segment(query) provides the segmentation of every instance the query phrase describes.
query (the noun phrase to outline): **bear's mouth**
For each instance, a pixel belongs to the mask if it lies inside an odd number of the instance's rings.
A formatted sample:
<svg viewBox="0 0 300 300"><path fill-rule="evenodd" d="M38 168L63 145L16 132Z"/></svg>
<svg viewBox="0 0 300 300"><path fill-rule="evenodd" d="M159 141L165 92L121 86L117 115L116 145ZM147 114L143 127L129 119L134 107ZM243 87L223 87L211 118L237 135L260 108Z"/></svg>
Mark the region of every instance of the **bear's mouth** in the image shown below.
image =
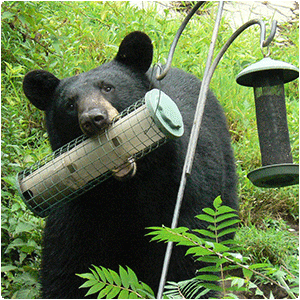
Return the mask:
<svg viewBox="0 0 300 300"><path fill-rule="evenodd" d="M110 109L107 109L93 108L80 114L79 117L79 124L81 129L83 133L89 137L96 135L102 132L110 126L115 118L115 117L119 115L118 111L114 108L111 105Z"/></svg>
<svg viewBox="0 0 300 300"><path fill-rule="evenodd" d="M90 118L91 114L93 117L93 112L85 116L86 115L81 116L80 123L80 127L82 131L86 136L91 137L103 134L105 130L109 128L112 124L112 123L116 121L119 115L116 109L110 115L107 113L103 114L99 114L94 117ZM135 160L130 158L121 165L117 168L112 170L114 178L120 181L125 181L135 176L137 168ZM102 116L105 115L105 117ZM109 152L108 155L109 157Z"/></svg>
<svg viewBox="0 0 300 300"><path fill-rule="evenodd" d="M90 137L92 137L96 135L100 134L106 130L110 126L112 122L106 122L102 124L100 125L102 126L97 126L94 124L90 122L87 122L82 125L80 124L81 131L87 136Z"/></svg>

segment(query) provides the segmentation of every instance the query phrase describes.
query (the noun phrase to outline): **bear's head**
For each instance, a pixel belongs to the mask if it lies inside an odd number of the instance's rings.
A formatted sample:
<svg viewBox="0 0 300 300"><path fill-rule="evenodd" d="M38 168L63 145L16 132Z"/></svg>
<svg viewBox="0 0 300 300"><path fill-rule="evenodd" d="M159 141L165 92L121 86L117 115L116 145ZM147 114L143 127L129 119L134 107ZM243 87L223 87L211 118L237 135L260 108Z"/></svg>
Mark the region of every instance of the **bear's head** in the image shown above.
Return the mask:
<svg viewBox="0 0 300 300"><path fill-rule="evenodd" d="M117 114L133 103L144 96L149 89L150 83L146 73L152 63L153 51L152 43L149 37L141 32L137 31L131 33L125 37L120 46L115 59L92 70L66 79L61 80L49 72L42 70L35 70L28 73L25 77L23 83L24 93L31 103L41 110L45 111L47 129L52 149L55 150L79 136L83 133L89 136L96 134L108 125Z"/></svg>

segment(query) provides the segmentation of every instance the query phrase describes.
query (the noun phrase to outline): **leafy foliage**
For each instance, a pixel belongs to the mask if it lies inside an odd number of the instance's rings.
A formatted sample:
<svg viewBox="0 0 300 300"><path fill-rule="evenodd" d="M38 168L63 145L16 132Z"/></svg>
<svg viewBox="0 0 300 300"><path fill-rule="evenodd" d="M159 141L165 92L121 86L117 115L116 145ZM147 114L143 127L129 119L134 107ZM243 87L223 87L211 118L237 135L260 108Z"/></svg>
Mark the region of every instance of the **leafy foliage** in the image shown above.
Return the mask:
<svg viewBox="0 0 300 300"><path fill-rule="evenodd" d="M41 253L41 241L43 222L44 221L39 218L32 217L27 211L25 214L25 205L20 201L15 201L11 208L2 205L1 209L2 225L2 245L3 245L1 254L2 258L2 265L1 272L3 272L2 281L2 296L5 298L37 298L39 294L39 284L38 280L39 270L39 260ZM3 197L7 196L7 192L2 192Z"/></svg>
<svg viewBox="0 0 300 300"><path fill-rule="evenodd" d="M80 286L80 288L89 288L88 293L87 291L86 296L93 294L98 293L98 298L104 298L111 299L117 297L120 299L144 299L146 298L151 299L155 298L154 294L150 287L143 283L138 281L135 273L127 266L127 272L121 265L119 268L119 274L112 270L101 267L94 266L94 269L90 269L92 273L76 274L80 277L87 280L85 283Z"/></svg>
<svg viewBox="0 0 300 300"><path fill-rule="evenodd" d="M222 206L222 201L220 197L216 197L213 204L214 209L208 208L203 209L204 214L196 216L199 220L209 222L207 229L197 229L191 230L185 227L181 227L173 229L166 227L150 227L151 231L148 235L153 236L152 241L167 242L172 242L179 246L187 246L186 256L190 254L194 256L196 260L207 263L208 265L199 269L195 278L177 283L173 282L169 282L165 287L164 297L179 299L193 299L207 296L212 291L222 292L224 298L237 298L236 291L250 293L250 289L254 289L255 295L267 297L252 279L254 275L263 277L267 281L287 291L291 298L295 298L298 291L296 288L291 288L286 284L285 277L286 273L280 272L270 263L264 263L248 264L250 257L245 257L237 251L241 248L234 240L230 239L219 241L220 237L226 237L229 233L233 233L237 230L235 226L239 221L236 211L227 206ZM97 271L91 270L93 273L80 274L79 276L87 280L80 288L90 288L86 295L99 292L98 298L107 297L105 298L114 297L123 298L124 296L135 297L154 297L153 293L149 287L143 283L139 283L137 278L133 271L129 268L127 273L121 266L119 271L120 275L113 271L103 268L94 267ZM242 269L243 277L227 275L231 271L238 268ZM232 286L228 287L224 283L229 280ZM276 280L267 276L271 274L275 274Z"/></svg>
<svg viewBox="0 0 300 300"><path fill-rule="evenodd" d="M173 298L181 297L192 298L203 296L211 290L218 291L222 291L222 288L216 283L219 279L219 272L224 282L224 271L231 268L228 266L224 267L223 264L229 260L234 263L236 261L241 262L240 255L234 253L234 240L228 239L219 242L220 238L236 231L235 225L241 221L238 218L235 210L227 206L221 206L222 200L218 196L214 201L213 205L214 209L208 208L203 209L204 214L196 216L196 218L209 224L207 229L195 229L191 230L185 227L181 227L173 229L166 227L152 227L152 232L148 235L154 235L152 241L174 242L178 245L187 246L190 248L186 251L186 255L190 254L194 256L196 260L211 264L198 270L199 275L194 278L194 279L178 283L172 283L166 287L168 290L167 295Z"/></svg>

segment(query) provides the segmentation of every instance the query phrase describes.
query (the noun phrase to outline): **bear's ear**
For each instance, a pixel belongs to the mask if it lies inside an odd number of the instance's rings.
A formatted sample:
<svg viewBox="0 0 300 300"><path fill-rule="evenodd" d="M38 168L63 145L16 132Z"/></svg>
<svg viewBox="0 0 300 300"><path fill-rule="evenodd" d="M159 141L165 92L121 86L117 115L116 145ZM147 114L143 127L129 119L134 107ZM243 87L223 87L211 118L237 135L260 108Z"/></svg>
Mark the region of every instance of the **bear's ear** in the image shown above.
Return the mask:
<svg viewBox="0 0 300 300"><path fill-rule="evenodd" d="M123 40L120 45L119 50L115 58L115 60L144 73L148 70L152 62L153 54L153 48L151 40L145 33L139 31L135 31L126 36Z"/></svg>
<svg viewBox="0 0 300 300"><path fill-rule="evenodd" d="M26 74L23 81L23 89L26 96L34 106L41 110L46 110L50 100L56 88L61 81L49 72L42 70L35 70Z"/></svg>

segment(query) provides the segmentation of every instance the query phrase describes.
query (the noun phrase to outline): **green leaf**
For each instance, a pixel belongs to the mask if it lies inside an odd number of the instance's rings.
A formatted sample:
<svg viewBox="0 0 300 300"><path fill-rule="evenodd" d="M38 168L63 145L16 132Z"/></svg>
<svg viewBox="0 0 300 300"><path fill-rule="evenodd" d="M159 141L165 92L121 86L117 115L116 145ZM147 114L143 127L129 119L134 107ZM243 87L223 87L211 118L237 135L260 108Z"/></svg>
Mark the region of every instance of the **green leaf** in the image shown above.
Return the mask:
<svg viewBox="0 0 300 300"><path fill-rule="evenodd" d="M236 232L236 228L229 228L225 230L224 230L220 233L218 234L218 238L224 236L224 235Z"/></svg>
<svg viewBox="0 0 300 300"><path fill-rule="evenodd" d="M139 284L138 279L136 275L133 271L133 270L128 267L127 268L129 279L129 281L130 285L133 290L136 290L136 288Z"/></svg>
<svg viewBox="0 0 300 300"><path fill-rule="evenodd" d="M93 274L89 273L85 273L81 274L75 274L78 276L84 279L95 280L95 278Z"/></svg>
<svg viewBox="0 0 300 300"><path fill-rule="evenodd" d="M152 289L146 284L142 282L140 282L140 283L142 290L140 289L137 290L138 292L144 296L146 296L143 298L155 299L155 295Z"/></svg>
<svg viewBox="0 0 300 300"><path fill-rule="evenodd" d="M118 297L120 299L128 299L129 297L129 291L125 289L122 289Z"/></svg>
<svg viewBox="0 0 300 300"><path fill-rule="evenodd" d="M237 259L239 262L243 262L243 256L239 253L229 252L225 254L234 258L233 259L236 261Z"/></svg>
<svg viewBox="0 0 300 300"><path fill-rule="evenodd" d="M215 256L205 256L197 258L197 261L200 261L208 263L217 263L220 259L219 257Z"/></svg>
<svg viewBox="0 0 300 300"><path fill-rule="evenodd" d="M200 275L196 276L197 279L207 281L218 281L220 279L219 276L206 274L204 275Z"/></svg>
<svg viewBox="0 0 300 300"><path fill-rule="evenodd" d="M195 235L190 233L188 233L189 229L185 227L180 227L173 229L166 227L161 227L163 228L156 227L158 230L150 232L146 235L156 235L156 237L152 238L151 241L156 240L168 242L173 242L179 244L177 245L192 246L199 242L199 238Z"/></svg>
<svg viewBox="0 0 300 300"><path fill-rule="evenodd" d="M216 215L216 213L213 209L209 208L205 208L203 209L202 209L205 213L209 215L214 216Z"/></svg>
<svg viewBox="0 0 300 300"><path fill-rule="evenodd" d="M117 287L113 286L113 287L109 293L107 294L106 298L109 299L114 299L116 295L118 295L120 292L120 287Z"/></svg>
<svg viewBox="0 0 300 300"><path fill-rule="evenodd" d="M250 270L245 268L242 268L243 274L246 280L249 281L251 278L253 274L254 273Z"/></svg>
<svg viewBox="0 0 300 300"><path fill-rule="evenodd" d="M221 265L222 264L223 264L229 261L225 258L218 258L218 261L216 263L216 267L220 267Z"/></svg>
<svg viewBox="0 0 300 300"><path fill-rule="evenodd" d="M216 237L214 233L210 231L203 229L196 229L193 231L200 233L202 235L215 239Z"/></svg>
<svg viewBox="0 0 300 300"><path fill-rule="evenodd" d="M123 267L119 266L119 269L120 277L123 287L127 289L129 288L129 280L128 275L126 271Z"/></svg>
<svg viewBox="0 0 300 300"><path fill-rule="evenodd" d="M27 244L22 247L21 246L21 251L27 253L27 254L31 254L37 247L37 243L33 240L29 240L27 243Z"/></svg>
<svg viewBox="0 0 300 300"><path fill-rule="evenodd" d="M239 287L237 288L241 288L245 283L245 280L244 279L239 277L235 277L231 282L231 286L235 286L235 285Z"/></svg>
<svg viewBox="0 0 300 300"><path fill-rule="evenodd" d="M1 268L1 272L7 272L12 271L16 269L18 269L18 267L13 265L5 265L7 266L2 266Z"/></svg>
<svg viewBox="0 0 300 300"><path fill-rule="evenodd" d="M87 296L98 292L103 289L103 288L105 285L106 284L102 282L98 282L93 286L92 286L86 294L85 296Z"/></svg>
<svg viewBox="0 0 300 300"><path fill-rule="evenodd" d="M43 29L49 32L53 37L51 38L56 37L57 40L56 34L57 36L57 33L49 26L46 25L48 24L44 24L43 27ZM62 36L59 37L62 38Z"/></svg>
<svg viewBox="0 0 300 300"><path fill-rule="evenodd" d="M217 266L214 265L210 266L204 267L196 271L199 273L206 272L214 273L212 272L220 272L220 267L215 267Z"/></svg>
<svg viewBox="0 0 300 300"><path fill-rule="evenodd" d="M250 281L249 289L252 288L256 288L255 293L255 295L263 296L264 294L258 287L258 286L251 282ZM274 297L272 297L272 291L270 291L270 295L269 299L274 299Z"/></svg>
<svg viewBox="0 0 300 300"><path fill-rule="evenodd" d="M121 286L122 285L121 280L119 276L115 271L111 270L109 270L110 273L112 277L114 282L117 286Z"/></svg>
<svg viewBox="0 0 300 300"><path fill-rule="evenodd" d="M16 227L15 232L17 234L24 232L30 232L34 229L35 229L34 225L33 225L29 223L19 222L21 223L18 223Z"/></svg>
<svg viewBox="0 0 300 300"><path fill-rule="evenodd" d="M13 240L8 246L5 252L6 253L8 253L8 249L9 250L12 248L17 247L21 247L25 245L26 245L26 241L25 243L21 238L16 238L18 239Z"/></svg>
<svg viewBox="0 0 300 300"><path fill-rule="evenodd" d="M138 295L136 294L138 293L132 292L129 294L129 299L139 299Z"/></svg>
<svg viewBox="0 0 300 300"><path fill-rule="evenodd" d="M221 224L217 226L216 230L218 231L222 229L233 225L237 223L240 223L240 220L238 219L233 219L226 221L221 223Z"/></svg>
<svg viewBox="0 0 300 300"><path fill-rule="evenodd" d="M113 278L111 274L108 269L107 269L103 267L102 266L102 270L105 276L105 277L109 284L113 284L114 283Z"/></svg>
<svg viewBox="0 0 300 300"><path fill-rule="evenodd" d="M193 247L189 248L186 252L186 255L191 254L195 256L199 256L210 255L214 254L213 252L207 249L200 247Z"/></svg>
<svg viewBox="0 0 300 300"><path fill-rule="evenodd" d="M98 281L96 280L89 280L87 281L80 286L79 288L85 288L90 287L98 283Z"/></svg>
<svg viewBox="0 0 300 300"><path fill-rule="evenodd" d="M1 17L3 21L6 19L12 19L15 15L15 14L8 11L6 11L2 13Z"/></svg>
<svg viewBox="0 0 300 300"><path fill-rule="evenodd" d="M216 291L222 291L222 287L212 283L201 283L201 287L202 286L208 289Z"/></svg>
<svg viewBox="0 0 300 300"><path fill-rule="evenodd" d="M227 214L223 214L216 218L216 223L218 223L227 219L234 218L236 219L237 218L237 214L233 213L225 213Z"/></svg>
<svg viewBox="0 0 300 300"><path fill-rule="evenodd" d="M213 203L213 207L214 206L216 210L218 210L222 203L221 196L219 196L216 198L215 199Z"/></svg>
<svg viewBox="0 0 300 300"><path fill-rule="evenodd" d="M215 224L213 223L215 223L215 219L211 216L206 214L199 214L201 215L197 215L196 218L198 218L200 220L205 221L211 223Z"/></svg>
<svg viewBox="0 0 300 300"><path fill-rule="evenodd" d="M208 249L213 248L214 250L214 242L209 241L205 241L204 245L206 249L207 248Z"/></svg>
<svg viewBox="0 0 300 300"><path fill-rule="evenodd" d="M217 215L228 213L232 212L236 212L236 210L228 206L221 206L218 210ZM238 214L236 213L235 213L236 215Z"/></svg>
<svg viewBox="0 0 300 300"><path fill-rule="evenodd" d="M253 264L249 266L249 269L255 269L264 268L272 266L270 263L256 263L258 264Z"/></svg>
<svg viewBox="0 0 300 300"><path fill-rule="evenodd" d="M97 273L96 275L95 272L95 271L91 269L90 269L93 273L95 276L95 278L99 280L100 282L100 280L105 283L107 282L106 277L103 271L103 270L98 267L94 265L93 266L95 269Z"/></svg>
<svg viewBox="0 0 300 300"><path fill-rule="evenodd" d="M60 44L58 39L55 39L52 44L52 45L55 50L55 51L59 53L60 51Z"/></svg>
<svg viewBox="0 0 300 300"><path fill-rule="evenodd" d="M24 15L19 15L18 17L20 21L24 24L26 24L26 22L27 24L26 19ZM29 23L28 25L30 25Z"/></svg>
<svg viewBox="0 0 300 300"><path fill-rule="evenodd" d="M218 243L214 243L213 246L213 250L220 253L227 251L231 250L230 249L230 248L222 244Z"/></svg>
<svg viewBox="0 0 300 300"><path fill-rule="evenodd" d="M238 299L240 298L236 295L232 293L226 293L226 296L224 296L224 299Z"/></svg>
<svg viewBox="0 0 300 300"><path fill-rule="evenodd" d="M94 276L96 280L100 281L100 279L99 275L95 270L91 269L90 270Z"/></svg>
<svg viewBox="0 0 300 300"><path fill-rule="evenodd" d="M106 285L99 293L98 295L98 299L101 299L105 297L109 294L113 287L112 285Z"/></svg>

